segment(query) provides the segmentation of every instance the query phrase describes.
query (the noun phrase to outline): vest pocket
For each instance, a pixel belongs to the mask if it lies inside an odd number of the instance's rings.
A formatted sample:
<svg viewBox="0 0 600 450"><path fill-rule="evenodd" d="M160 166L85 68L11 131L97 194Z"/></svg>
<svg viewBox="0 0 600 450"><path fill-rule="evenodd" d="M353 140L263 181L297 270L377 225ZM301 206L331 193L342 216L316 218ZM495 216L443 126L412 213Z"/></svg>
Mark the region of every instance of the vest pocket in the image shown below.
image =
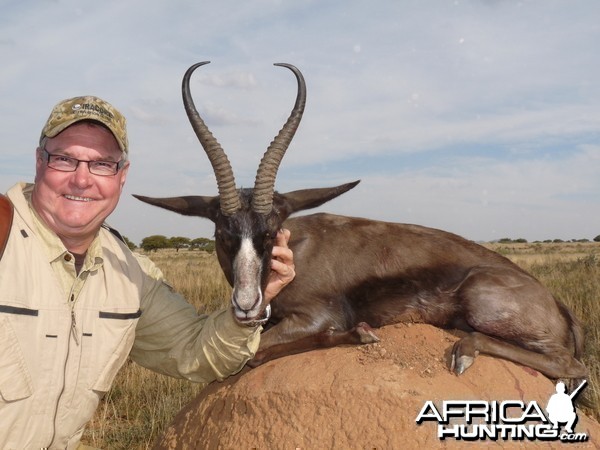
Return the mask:
<svg viewBox="0 0 600 450"><path fill-rule="evenodd" d="M93 342L95 356L104 355L96 358L96 368L98 376L92 380L91 389L100 392L107 392L112 384L116 375L127 359L135 339L135 327L138 319L141 315L140 309L131 311L98 311L93 333L89 337Z"/></svg>
<svg viewBox="0 0 600 450"><path fill-rule="evenodd" d="M33 388L30 374L29 373L17 338L7 317L0 314L0 390L1 401L10 402L24 399L33 395Z"/></svg>
<svg viewBox="0 0 600 450"><path fill-rule="evenodd" d="M119 312L99 311L99 318L104 319L128 320L137 319L141 316L141 310L139 309L135 312L127 313Z"/></svg>

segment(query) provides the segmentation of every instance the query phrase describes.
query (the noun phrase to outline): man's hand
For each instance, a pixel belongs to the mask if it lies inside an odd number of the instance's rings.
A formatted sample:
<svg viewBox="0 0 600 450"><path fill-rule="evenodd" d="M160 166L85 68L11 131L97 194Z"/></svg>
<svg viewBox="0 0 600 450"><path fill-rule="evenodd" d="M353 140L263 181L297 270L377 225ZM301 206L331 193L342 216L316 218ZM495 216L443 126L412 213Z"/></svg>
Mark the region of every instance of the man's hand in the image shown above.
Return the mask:
<svg viewBox="0 0 600 450"><path fill-rule="evenodd" d="M288 248L288 243L290 236L290 231L286 229L282 229L278 233L275 240L275 244L272 251L271 272L269 276L268 283L265 290L264 297L265 302L268 303L286 286L295 278L295 269L292 250Z"/></svg>

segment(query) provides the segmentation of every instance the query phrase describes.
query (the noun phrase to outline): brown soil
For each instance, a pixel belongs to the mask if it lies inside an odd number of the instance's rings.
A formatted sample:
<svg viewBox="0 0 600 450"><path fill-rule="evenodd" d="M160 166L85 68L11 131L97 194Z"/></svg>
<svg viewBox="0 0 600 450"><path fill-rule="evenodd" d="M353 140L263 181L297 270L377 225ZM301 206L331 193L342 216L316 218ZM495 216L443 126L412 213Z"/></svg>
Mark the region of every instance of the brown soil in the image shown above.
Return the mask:
<svg viewBox="0 0 600 450"><path fill-rule="evenodd" d="M418 425L415 420L427 400L432 400L439 408L443 400L520 400L527 404L534 399L542 409L555 391L554 383L536 371L501 360L480 355L467 372L458 377L448 370L448 354L457 336L429 325L413 324L397 324L375 330L382 342L358 347L341 347L305 353L276 360L252 370L248 369L222 383L213 383L181 411L156 445L155 449L329 449L463 448L467 446L481 448L528 448L535 445L550 448L565 448L562 442L496 440L470 442L452 439L440 440L437 436L437 423L429 420ZM586 443L568 444L577 448L600 448L600 424L578 410L577 433L587 433L590 439Z"/></svg>

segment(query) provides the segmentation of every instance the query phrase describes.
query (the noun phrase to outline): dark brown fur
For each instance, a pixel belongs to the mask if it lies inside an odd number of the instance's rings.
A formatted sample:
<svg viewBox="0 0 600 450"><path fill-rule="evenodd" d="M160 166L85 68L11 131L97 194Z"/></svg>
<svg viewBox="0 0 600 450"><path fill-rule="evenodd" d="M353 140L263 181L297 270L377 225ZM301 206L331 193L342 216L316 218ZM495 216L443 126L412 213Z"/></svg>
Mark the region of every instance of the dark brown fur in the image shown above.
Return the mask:
<svg viewBox="0 0 600 450"><path fill-rule="evenodd" d="M327 336L338 333L334 345L345 342L358 343L369 339L370 332L360 329L357 335L354 327L362 322L377 327L403 321L423 322L444 328L456 328L475 333L460 341L453 351L454 370L461 374L469 366L478 352L486 353L531 366L553 378L577 378L585 376L587 370L576 358L581 356L583 342L579 323L566 307L555 299L538 281L507 259L496 253L451 233L425 227L322 214L288 219L283 225L290 230L297 275L295 280L272 302L273 314L262 339L260 350L250 365L257 365L271 359L298 351L298 346L304 345L306 349L330 345ZM307 336L321 335L313 341Z"/></svg>

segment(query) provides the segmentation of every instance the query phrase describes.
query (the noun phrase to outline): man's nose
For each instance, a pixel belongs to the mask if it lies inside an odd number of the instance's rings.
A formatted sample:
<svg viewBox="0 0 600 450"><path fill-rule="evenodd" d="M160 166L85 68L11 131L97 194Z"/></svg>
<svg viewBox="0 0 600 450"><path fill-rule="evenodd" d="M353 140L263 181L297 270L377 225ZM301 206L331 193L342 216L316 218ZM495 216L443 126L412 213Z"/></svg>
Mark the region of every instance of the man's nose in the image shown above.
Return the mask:
<svg viewBox="0 0 600 450"><path fill-rule="evenodd" d="M79 162L75 172L73 172L73 179L76 185L80 187L84 187L90 185L92 175L89 170L87 162Z"/></svg>

